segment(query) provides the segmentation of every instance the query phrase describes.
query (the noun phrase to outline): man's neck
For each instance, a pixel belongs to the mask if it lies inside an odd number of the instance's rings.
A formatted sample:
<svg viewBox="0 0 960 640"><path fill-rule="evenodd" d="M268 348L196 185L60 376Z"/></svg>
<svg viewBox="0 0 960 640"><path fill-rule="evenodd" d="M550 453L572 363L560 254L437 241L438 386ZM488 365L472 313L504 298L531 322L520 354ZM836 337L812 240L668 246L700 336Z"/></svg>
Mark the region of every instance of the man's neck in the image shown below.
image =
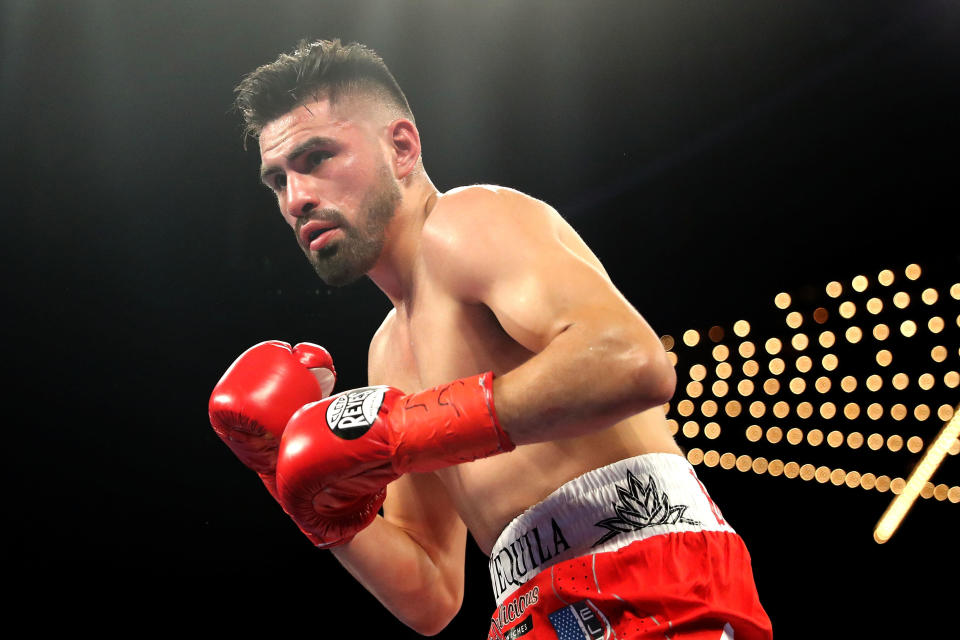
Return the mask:
<svg viewBox="0 0 960 640"><path fill-rule="evenodd" d="M394 216L387 228L385 242L380 258L367 275L390 300L394 307L400 309L408 303L412 296L415 287L414 268L419 252L421 232L424 222L439 198L440 194L426 175L421 178L405 192Z"/></svg>

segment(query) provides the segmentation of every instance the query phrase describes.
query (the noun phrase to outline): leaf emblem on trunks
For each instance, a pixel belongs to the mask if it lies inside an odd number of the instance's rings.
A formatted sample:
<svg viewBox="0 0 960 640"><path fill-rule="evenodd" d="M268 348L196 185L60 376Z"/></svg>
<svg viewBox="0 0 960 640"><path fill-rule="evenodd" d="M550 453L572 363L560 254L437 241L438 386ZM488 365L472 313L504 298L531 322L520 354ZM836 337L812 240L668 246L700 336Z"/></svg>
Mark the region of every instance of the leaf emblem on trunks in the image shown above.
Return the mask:
<svg viewBox="0 0 960 640"><path fill-rule="evenodd" d="M671 505L668 494L658 489L655 479L651 476L646 486L628 470L627 475L627 489L615 484L620 502L613 504L616 516L599 521L594 525L609 530L591 546L601 544L621 533L641 530L650 526L681 523L695 525L701 525L699 521L684 517L687 505Z"/></svg>

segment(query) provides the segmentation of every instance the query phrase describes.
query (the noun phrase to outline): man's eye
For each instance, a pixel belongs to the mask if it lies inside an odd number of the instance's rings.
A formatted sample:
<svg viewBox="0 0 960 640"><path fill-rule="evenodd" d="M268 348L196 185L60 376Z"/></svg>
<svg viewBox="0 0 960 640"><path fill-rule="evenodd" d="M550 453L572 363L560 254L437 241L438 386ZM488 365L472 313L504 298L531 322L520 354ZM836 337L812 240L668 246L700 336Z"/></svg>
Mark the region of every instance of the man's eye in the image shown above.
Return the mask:
<svg viewBox="0 0 960 640"><path fill-rule="evenodd" d="M285 175L281 174L277 174L274 179L274 183L273 185L276 190L282 190L286 185L287 180Z"/></svg>
<svg viewBox="0 0 960 640"><path fill-rule="evenodd" d="M312 166L320 165L324 160L329 159L333 155L328 151L314 151L308 155L308 160Z"/></svg>

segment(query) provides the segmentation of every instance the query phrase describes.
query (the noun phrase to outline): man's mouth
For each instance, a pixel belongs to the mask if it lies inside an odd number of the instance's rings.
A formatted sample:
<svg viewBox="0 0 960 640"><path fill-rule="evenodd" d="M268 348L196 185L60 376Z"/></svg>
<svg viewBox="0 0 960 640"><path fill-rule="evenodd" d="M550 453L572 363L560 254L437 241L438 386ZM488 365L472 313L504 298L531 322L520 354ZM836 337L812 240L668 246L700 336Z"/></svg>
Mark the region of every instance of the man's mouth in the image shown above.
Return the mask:
<svg viewBox="0 0 960 640"><path fill-rule="evenodd" d="M321 249L335 234L340 227L331 222L311 221L303 225L300 231L300 240L302 245L312 251Z"/></svg>

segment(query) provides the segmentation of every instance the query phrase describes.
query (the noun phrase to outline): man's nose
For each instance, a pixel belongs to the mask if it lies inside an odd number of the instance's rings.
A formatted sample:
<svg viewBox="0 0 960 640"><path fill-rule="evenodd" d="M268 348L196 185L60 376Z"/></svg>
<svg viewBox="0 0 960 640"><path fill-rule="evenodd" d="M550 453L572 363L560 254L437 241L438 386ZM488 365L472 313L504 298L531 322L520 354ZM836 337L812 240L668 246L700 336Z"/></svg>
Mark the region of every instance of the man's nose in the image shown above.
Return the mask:
<svg viewBox="0 0 960 640"><path fill-rule="evenodd" d="M308 215L319 206L319 199L313 178L308 175L290 173L287 177L287 187L286 191L287 201L287 211L290 216L297 218Z"/></svg>

